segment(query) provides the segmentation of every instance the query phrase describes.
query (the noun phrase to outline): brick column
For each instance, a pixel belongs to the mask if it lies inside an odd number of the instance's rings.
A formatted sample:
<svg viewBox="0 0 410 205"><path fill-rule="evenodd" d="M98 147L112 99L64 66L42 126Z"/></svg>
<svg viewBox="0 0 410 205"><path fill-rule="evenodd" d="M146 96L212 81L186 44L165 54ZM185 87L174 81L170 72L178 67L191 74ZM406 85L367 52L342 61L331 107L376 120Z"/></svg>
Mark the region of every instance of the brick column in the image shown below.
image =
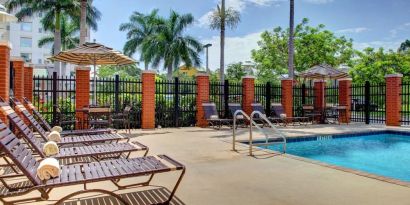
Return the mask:
<svg viewBox="0 0 410 205"><path fill-rule="evenodd" d="M400 126L401 115L400 110L401 112L401 95L400 97L401 92L402 74L391 74L385 76L386 84L386 125L389 126Z"/></svg>
<svg viewBox="0 0 410 205"><path fill-rule="evenodd" d="M314 108L317 110L322 110L326 107L325 96L325 88L326 82L322 80L315 80L314 83L314 97L315 95L314 104Z"/></svg>
<svg viewBox="0 0 410 205"><path fill-rule="evenodd" d="M76 71L76 95L75 100L76 106L75 104L76 109L81 109L85 107L85 106L89 106L90 100L90 70L87 68L77 68ZM88 124L80 124L80 122L85 122L87 117L83 112L76 112L76 118L77 120L76 129L88 128Z"/></svg>
<svg viewBox="0 0 410 205"><path fill-rule="evenodd" d="M20 57L11 57L11 60L9 60L13 63L14 75L14 80L13 84L14 97L20 101L22 102L23 101L24 91L24 59Z"/></svg>
<svg viewBox="0 0 410 205"><path fill-rule="evenodd" d="M24 68L24 97L28 98L32 103L33 101L33 67L30 65L25 65Z"/></svg>
<svg viewBox="0 0 410 205"><path fill-rule="evenodd" d="M207 73L203 73L201 72L196 75L197 88L196 105L197 110L196 119L196 125L200 127L207 127L208 123L205 118L205 114L202 105L202 103L207 102L209 102L209 97L210 93L209 88L210 85L209 76Z"/></svg>
<svg viewBox="0 0 410 205"><path fill-rule="evenodd" d="M255 82L254 84L255 78L252 76L246 76L242 78L242 91L243 95L242 100L242 108L246 114L250 115L251 114L253 110L252 107L252 103L254 103L255 93Z"/></svg>
<svg viewBox="0 0 410 205"><path fill-rule="evenodd" d="M351 109L351 84L352 80L353 79L349 78L338 79L339 93L339 105L342 106L347 106L346 113L342 112L340 112L339 118L339 122L344 123L350 123Z"/></svg>
<svg viewBox="0 0 410 205"><path fill-rule="evenodd" d="M292 117L293 115L293 79L282 79L281 82L282 104L283 107L287 117Z"/></svg>
<svg viewBox="0 0 410 205"><path fill-rule="evenodd" d="M144 129L154 129L155 127L155 76L156 72L154 71L143 71L142 74L142 120L141 118L142 123L141 128Z"/></svg>
<svg viewBox="0 0 410 205"><path fill-rule="evenodd" d="M6 42L0 42L0 97L4 99L7 103L9 100L9 95L10 87L9 82L10 74L10 51L11 47L10 43ZM0 118L3 122L8 123L7 117L1 113L0 114Z"/></svg>

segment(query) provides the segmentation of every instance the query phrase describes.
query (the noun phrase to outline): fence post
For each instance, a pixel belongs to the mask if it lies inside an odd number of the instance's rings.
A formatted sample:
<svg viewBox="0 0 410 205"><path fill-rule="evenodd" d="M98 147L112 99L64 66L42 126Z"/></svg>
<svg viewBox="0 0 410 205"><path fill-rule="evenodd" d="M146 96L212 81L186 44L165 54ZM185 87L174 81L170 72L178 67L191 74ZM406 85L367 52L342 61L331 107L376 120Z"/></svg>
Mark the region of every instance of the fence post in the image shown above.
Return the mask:
<svg viewBox="0 0 410 205"><path fill-rule="evenodd" d="M115 106L114 106L116 114L117 113L118 113L120 109L119 100L120 85L119 84L119 75L115 75L115 79L114 96L114 100Z"/></svg>
<svg viewBox="0 0 410 205"><path fill-rule="evenodd" d="M306 85L307 84L303 83L301 89L301 95L302 101L301 99L302 105L304 105L306 104Z"/></svg>
<svg viewBox="0 0 410 205"><path fill-rule="evenodd" d="M325 81L323 80L317 80L315 81L314 82L314 94L315 98L314 101L314 105L315 109L320 110L324 110L325 106L326 108L324 96L325 94Z"/></svg>
<svg viewBox="0 0 410 205"><path fill-rule="evenodd" d="M367 81L365 83L365 107L364 105L365 122L366 124L370 124L370 83L371 82Z"/></svg>
<svg viewBox="0 0 410 205"><path fill-rule="evenodd" d="M30 65L25 65L24 70L24 96L32 102L33 100L33 67Z"/></svg>
<svg viewBox="0 0 410 205"><path fill-rule="evenodd" d="M155 76L156 72L152 70L146 70L142 72L142 119L141 128L144 129L154 129L155 127Z"/></svg>
<svg viewBox="0 0 410 205"><path fill-rule="evenodd" d="M252 107L252 103L254 102L255 94L254 77L252 76L246 76L242 78L242 96L243 94L242 103L242 108L246 114L250 115L251 114L253 110Z"/></svg>
<svg viewBox="0 0 410 205"><path fill-rule="evenodd" d="M76 67L75 96L75 106L77 110L82 109L86 106L89 106L90 100L90 68L79 67L77 69ZM76 118L78 121L76 125L76 129L81 129L88 128L88 124L85 122L87 117L83 112L76 112ZM83 124L80 123L82 122Z"/></svg>
<svg viewBox="0 0 410 205"><path fill-rule="evenodd" d="M209 93L210 86L209 77L208 73L200 72L196 74L197 89L196 104L197 111L196 118L196 125L200 127L205 127L209 124L205 118L205 114L201 103L205 103L209 102L209 98L210 92Z"/></svg>
<svg viewBox="0 0 410 205"><path fill-rule="evenodd" d="M225 114L224 112L224 117L227 118L229 117L229 80L225 80L224 83L224 108Z"/></svg>
<svg viewBox="0 0 410 205"><path fill-rule="evenodd" d="M24 91L24 59L20 57L13 57L12 56L11 61L13 65L13 69L14 75L12 76L13 78L13 96L20 101L24 100L23 99Z"/></svg>
<svg viewBox="0 0 410 205"><path fill-rule="evenodd" d="M52 113L53 121L52 119L53 125L57 125L57 105L58 107L57 100L58 95L57 92L57 88L58 88L57 84L58 84L57 80L58 76L57 77L57 72L53 72L52 90L52 105L53 105L52 109Z"/></svg>
<svg viewBox="0 0 410 205"><path fill-rule="evenodd" d="M282 79L281 82L281 86L282 100L281 98L282 105L287 116L288 117L292 117L293 115L293 79Z"/></svg>
<svg viewBox="0 0 410 205"><path fill-rule="evenodd" d="M386 84L386 125L389 126L400 126L401 116L401 98L402 84L401 86L403 74L391 74L385 76Z"/></svg>
<svg viewBox="0 0 410 205"><path fill-rule="evenodd" d="M272 83L268 82L266 84L266 93L265 91L266 97L265 102L266 112L265 112L268 117L270 116L271 112L271 84Z"/></svg>
<svg viewBox="0 0 410 205"><path fill-rule="evenodd" d="M10 43L6 42L0 42L0 97L4 99L7 103L9 101L10 77L10 51L11 47ZM2 121L8 124L7 116L1 113L0 112L0 117Z"/></svg>
<svg viewBox="0 0 410 205"><path fill-rule="evenodd" d="M179 117L179 78L177 77L175 77L174 84L174 95L175 93L174 100L174 111L175 123L175 127L178 127L179 125L179 121L178 123Z"/></svg>
<svg viewBox="0 0 410 205"><path fill-rule="evenodd" d="M344 79L339 79L338 82L339 87L338 89L339 93L339 97L338 101L339 105L344 106L346 106L346 112L340 112L339 118L339 122L346 123L350 123L351 109L351 102L352 104L351 97L351 83L352 79L350 78L342 78Z"/></svg>

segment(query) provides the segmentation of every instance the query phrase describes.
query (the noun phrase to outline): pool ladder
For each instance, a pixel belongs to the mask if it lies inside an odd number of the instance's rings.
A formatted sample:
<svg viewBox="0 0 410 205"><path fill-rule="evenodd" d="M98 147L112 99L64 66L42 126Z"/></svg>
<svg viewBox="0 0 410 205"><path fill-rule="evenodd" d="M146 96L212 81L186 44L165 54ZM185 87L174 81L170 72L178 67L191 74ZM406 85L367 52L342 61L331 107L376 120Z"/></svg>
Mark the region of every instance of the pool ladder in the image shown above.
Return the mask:
<svg viewBox="0 0 410 205"><path fill-rule="evenodd" d="M238 120L238 116L241 115L245 117L250 122L249 129L249 155L253 157L253 146L266 146L276 144L282 144L283 148L283 153L287 152L286 151L286 138L281 131L280 131L267 119L266 115L262 113L259 111L253 111L249 117L243 110L238 110L234 113L233 120L233 151L236 151L236 121ZM259 118L257 119L262 119L265 123L269 125L269 127L273 132L274 133L278 134L278 137L272 138L268 137L270 133L266 132L266 130L260 127L259 124L254 121L254 118L256 114ZM253 127L255 127L261 132L265 135L265 142L259 143L261 142L253 142ZM270 139L275 139L275 141L270 141ZM276 141L277 139L281 139L281 141Z"/></svg>

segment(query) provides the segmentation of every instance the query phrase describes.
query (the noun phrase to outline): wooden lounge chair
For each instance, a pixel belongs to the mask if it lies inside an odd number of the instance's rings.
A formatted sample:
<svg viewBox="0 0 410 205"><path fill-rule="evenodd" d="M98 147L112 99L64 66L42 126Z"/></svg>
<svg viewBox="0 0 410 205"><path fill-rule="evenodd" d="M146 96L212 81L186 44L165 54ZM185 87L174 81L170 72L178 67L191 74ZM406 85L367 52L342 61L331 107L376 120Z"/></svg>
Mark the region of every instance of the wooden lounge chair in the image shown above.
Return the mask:
<svg viewBox="0 0 410 205"><path fill-rule="evenodd" d="M202 103L202 106L204 110L205 115L205 119L208 121L209 125L215 127L219 129L224 125L231 126L233 122L233 120L231 119L221 119L218 114L215 103Z"/></svg>
<svg viewBox="0 0 410 205"><path fill-rule="evenodd" d="M66 136L61 138L61 142L58 143L59 146L78 144L83 144L87 145L95 143L110 142L117 142L121 140L127 139L127 143L130 139L126 138L119 134L114 133L112 134L91 135L73 136ZM23 132L23 131L27 132L26 129L29 130L29 128L25 125L23 121L15 111L6 103L0 98L0 110L10 119L11 123ZM21 105L16 105L16 109L28 120L34 130L39 133L39 135L44 141L48 141L47 134L45 131L24 107L20 104Z"/></svg>
<svg viewBox="0 0 410 205"><path fill-rule="evenodd" d="M62 187L66 188L64 192L59 192L64 194L68 192L65 196L59 199L55 204L61 204L65 201L75 196L90 192L106 194L114 197L125 204L130 204L117 194L104 188L104 186L100 186L99 188L87 189L87 185L96 182L111 182L120 189L149 185L154 175L177 170L182 171L178 179L167 200L161 204L169 204L175 193L185 172L185 166L165 155L139 157L126 159L122 158L113 160L60 166L61 172L59 176L55 178L43 181L38 178L37 173L37 168L40 164L32 154L17 138L5 124L1 122L0 127L0 148L5 154L16 166L21 172L0 175L0 201L4 204L12 204L24 202L31 202L48 200L50 194L55 188ZM142 183L122 184L121 179L137 177L149 176L148 180ZM35 198L30 197L32 191L38 191L41 195ZM82 190L69 193L73 185ZM12 201L11 197L17 196L25 196L25 198ZM27 177L28 181L14 181L23 179Z"/></svg>
<svg viewBox="0 0 410 205"><path fill-rule="evenodd" d="M287 127L288 123L292 123L294 126L296 122L300 124L306 124L309 118L307 117L290 117L286 116L285 112L283 107L282 104L276 103L272 103L271 106L274 116L271 117L271 119L275 119L279 122L282 122L285 127L286 125ZM286 117L283 117L281 116L285 116Z"/></svg>
<svg viewBox="0 0 410 205"><path fill-rule="evenodd" d="M62 136L73 135L81 135L100 134L116 132L115 130L111 129L82 129L80 130L64 130L61 134ZM52 128L44 118L36 109L34 105L26 98L24 96L24 103L26 108L32 112L35 117L35 119L39 122L41 126L47 130L49 132L50 132Z"/></svg>

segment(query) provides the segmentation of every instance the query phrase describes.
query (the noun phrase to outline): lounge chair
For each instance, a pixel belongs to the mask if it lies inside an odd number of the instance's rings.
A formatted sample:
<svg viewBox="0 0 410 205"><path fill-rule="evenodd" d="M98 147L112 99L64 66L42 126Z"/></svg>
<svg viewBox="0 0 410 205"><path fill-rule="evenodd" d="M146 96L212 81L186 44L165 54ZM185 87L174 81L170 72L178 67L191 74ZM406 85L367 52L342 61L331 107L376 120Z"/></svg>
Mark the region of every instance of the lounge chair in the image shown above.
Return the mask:
<svg viewBox="0 0 410 205"><path fill-rule="evenodd" d="M242 110L242 108L241 104L237 103L228 103L229 110L231 114L233 120L233 117L236 111L241 110ZM237 119L237 123L236 125L242 124L242 125L246 126L246 120L244 115L242 114L238 114L236 118Z"/></svg>
<svg viewBox="0 0 410 205"><path fill-rule="evenodd" d="M127 139L127 143L130 139L116 133L111 134L91 135L73 136L69 136L61 137L61 142L58 143L59 146L79 144L83 144L87 145L95 143L110 142L117 142L121 140ZM0 98L0 109L10 120L14 126L21 129L22 132L28 132L29 128L26 126L27 128L22 127L24 124L23 120L17 114L9 105ZM38 123L28 111L22 105L17 103L16 108L29 122L34 130L39 133L39 135L44 141L48 141L47 133L45 131Z"/></svg>
<svg viewBox="0 0 410 205"><path fill-rule="evenodd" d="M233 120L231 119L221 119L218 114L215 103L202 103L202 106L204 110L205 116L205 118L208 122L210 126L216 127L219 129L224 125L231 126L233 122Z"/></svg>
<svg viewBox="0 0 410 205"><path fill-rule="evenodd" d="M116 131L112 129L82 129L80 130L64 130L61 134L62 136L73 135L83 135L98 134L111 133ZM50 132L52 128L44 118L36 109L34 105L26 98L24 96L24 103L26 108L31 111L40 124L44 128L49 132Z"/></svg>
<svg viewBox="0 0 410 205"><path fill-rule="evenodd" d="M21 172L0 175L0 182L2 185L0 195L0 201L4 204L14 204L14 203L42 201L49 199L49 195L55 188L62 187L67 188L61 193L66 195L60 199L54 204L61 204L65 201L75 196L90 192L107 194L116 198L124 204L129 204L117 194L104 188L104 186L100 186L99 188L87 189L87 185L91 183L106 181L111 181L114 185L120 189L139 186L148 186L155 174L163 173L178 170L182 171L169 197L163 204L168 204L173 197L185 172L185 166L165 155L149 156L125 159L124 158L97 162L67 165L60 166L61 172L58 177L47 180L40 180L37 174L37 169L40 163L25 146L17 138L5 124L1 122L0 127L0 148L4 153L6 157L12 161ZM119 180L129 178L140 177L143 176L150 176L146 182L131 184L124 184ZM38 191L41 195L35 198L30 197L32 191ZM72 186L76 186L76 189L82 190L71 193L65 193L71 190ZM12 201L11 197L17 196L25 196L25 198ZM23 179L27 177L28 181L14 181ZM142 204L144 202L137 202Z"/></svg>
<svg viewBox="0 0 410 205"><path fill-rule="evenodd" d="M251 106L253 111L258 111L264 115L265 115L268 120L274 123L279 123L278 119L270 117L271 116L266 115L265 109L261 103L252 103ZM262 119L261 118L258 114L255 114L253 120L260 123L263 126L267 126L267 123Z"/></svg>
<svg viewBox="0 0 410 205"><path fill-rule="evenodd" d="M282 122L285 127L286 125L287 127L288 123L292 123L294 126L296 122L300 124L306 124L309 118L307 117L290 117L286 116L286 114L282 105L283 104L276 103L272 103L271 105L272 113L275 115L270 119L275 119L279 122Z"/></svg>

